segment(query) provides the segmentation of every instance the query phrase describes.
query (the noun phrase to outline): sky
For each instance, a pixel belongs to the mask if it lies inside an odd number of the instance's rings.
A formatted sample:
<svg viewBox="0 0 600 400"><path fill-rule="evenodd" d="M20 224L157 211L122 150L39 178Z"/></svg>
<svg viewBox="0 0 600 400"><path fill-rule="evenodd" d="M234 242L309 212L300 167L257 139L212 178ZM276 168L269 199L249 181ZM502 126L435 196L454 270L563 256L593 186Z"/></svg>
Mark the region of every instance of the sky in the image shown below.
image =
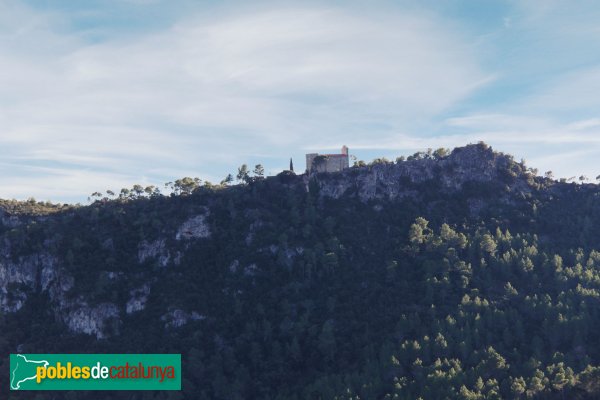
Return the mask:
<svg viewBox="0 0 600 400"><path fill-rule="evenodd" d="M291 156L297 172L305 169L305 152L332 153L347 145L352 155L367 162L378 157L394 158L430 148L454 147L483 141L542 172L552 170L556 177L588 176L592 182L600 172L600 94L600 4L595 2L543 1L276 1L100 0L75 1L67 0L0 0L0 198L84 203L93 191L118 190L136 184L161 186L165 183L188 175L217 183L243 163L264 165L269 176L288 168Z"/></svg>

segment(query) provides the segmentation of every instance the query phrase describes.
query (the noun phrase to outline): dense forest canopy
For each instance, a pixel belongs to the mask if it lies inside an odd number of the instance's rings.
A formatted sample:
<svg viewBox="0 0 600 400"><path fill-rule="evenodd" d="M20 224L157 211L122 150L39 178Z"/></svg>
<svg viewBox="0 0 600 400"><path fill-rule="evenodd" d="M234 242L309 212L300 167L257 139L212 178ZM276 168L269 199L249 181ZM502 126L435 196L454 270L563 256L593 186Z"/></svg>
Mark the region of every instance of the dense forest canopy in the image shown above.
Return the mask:
<svg viewBox="0 0 600 400"><path fill-rule="evenodd" d="M80 207L40 205L41 209L10 202L0 204L0 351L4 353L181 353L183 362L183 392L105 392L39 393L34 399L497 399L506 398L591 399L600 397L600 203L600 187L593 184L577 184L540 176L511 158L480 143L457 149L419 154L392 162L382 159L370 164L359 163L344 172L308 176L285 173L275 177L243 179L240 185L199 186L168 195L127 196ZM0 380L8 387L8 356L0 362ZM12 393L10 399L32 398L30 393Z"/></svg>

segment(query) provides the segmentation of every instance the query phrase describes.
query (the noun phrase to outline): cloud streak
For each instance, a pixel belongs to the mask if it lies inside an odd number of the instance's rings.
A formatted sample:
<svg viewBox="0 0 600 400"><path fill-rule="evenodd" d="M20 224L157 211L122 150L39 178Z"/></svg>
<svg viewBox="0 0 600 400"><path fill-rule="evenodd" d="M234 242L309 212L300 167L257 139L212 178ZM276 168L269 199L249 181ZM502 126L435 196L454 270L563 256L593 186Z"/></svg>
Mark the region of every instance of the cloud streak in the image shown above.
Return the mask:
<svg viewBox="0 0 600 400"><path fill-rule="evenodd" d="M269 172L287 165L290 155L301 170L305 150L332 150L346 144L361 158L410 152L429 147L451 147L484 139L498 149L529 159L530 165L555 170L558 175L593 174L590 151L600 150L600 105L596 94L600 88L600 65L588 55L598 50L597 7L577 15L566 2L545 3L543 8L514 3L500 10L496 24L476 24L466 9L448 19L443 8L417 2L366 10L351 4L345 7L316 3L235 7L237 3L205 9L191 2L179 16L164 8L173 24L146 28L142 26L124 33L108 25L74 28L74 15L101 18L102 10L40 10L16 1L0 2L0 189L0 197L30 197L66 201L82 201L93 191L145 183L159 184L185 175L218 181L242 163L263 163ZM161 2L132 1L126 4L134 10L160 10Z"/></svg>
<svg viewBox="0 0 600 400"><path fill-rule="evenodd" d="M91 173L116 174L170 181L169 173L221 176L243 161L252 161L262 154L277 154L282 159L316 143L328 145L368 138L374 142L397 131L424 122L461 100L489 78L479 68L472 49L443 20L417 13L405 13L362 15L345 9L324 7L284 8L241 13L225 12L216 19L200 14L183 18L166 30L122 38L109 39L101 43L88 43L75 33L60 33L55 20L39 12L16 6L10 12L17 18L2 20L2 31L12 39L0 49L2 65L0 104L0 146L11 149L10 153L0 150L3 159L46 163L50 165L73 164L62 171L64 175L84 176ZM61 200L63 191L86 193L97 188L98 179L79 179L75 188L66 181L55 190L40 187L33 177L13 170L25 189L30 181L30 194ZM21 196L11 180L0 178L0 197ZM37 48L51 49L38 55Z"/></svg>

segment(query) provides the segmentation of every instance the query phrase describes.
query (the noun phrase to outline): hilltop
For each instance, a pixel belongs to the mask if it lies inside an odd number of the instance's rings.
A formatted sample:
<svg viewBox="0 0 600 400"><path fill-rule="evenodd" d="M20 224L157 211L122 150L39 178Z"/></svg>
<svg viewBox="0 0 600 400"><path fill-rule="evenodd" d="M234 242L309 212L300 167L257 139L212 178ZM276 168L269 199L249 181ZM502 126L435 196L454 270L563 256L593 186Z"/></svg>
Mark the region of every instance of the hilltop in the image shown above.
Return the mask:
<svg viewBox="0 0 600 400"><path fill-rule="evenodd" d="M228 187L200 187L190 193L110 200L77 207L0 202L0 350L7 353L111 352L116 353L173 352L183 354L183 399L255 399L487 398L596 398L600 393L600 349L595 329L600 326L600 314L596 310L600 296L600 186L570 183L540 177L522 163L481 143L444 151L418 154L395 162L380 160L336 173L283 174ZM0 377L8 377L6 361L0 365ZM115 394L102 394L102 398L128 398ZM93 393L83 393L80 398L96 398Z"/></svg>

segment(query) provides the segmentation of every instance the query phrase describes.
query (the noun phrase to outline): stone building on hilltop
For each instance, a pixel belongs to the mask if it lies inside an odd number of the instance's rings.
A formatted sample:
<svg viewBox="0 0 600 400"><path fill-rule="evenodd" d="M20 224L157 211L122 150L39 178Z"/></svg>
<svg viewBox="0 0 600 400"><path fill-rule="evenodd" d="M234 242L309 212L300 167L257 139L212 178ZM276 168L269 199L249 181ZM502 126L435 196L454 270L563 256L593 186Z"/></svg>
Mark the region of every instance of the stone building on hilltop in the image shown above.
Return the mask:
<svg viewBox="0 0 600 400"><path fill-rule="evenodd" d="M341 150L341 154L324 154L312 153L306 154L306 173L317 172L338 172L343 170L349 168L349 160L348 147L344 145Z"/></svg>

